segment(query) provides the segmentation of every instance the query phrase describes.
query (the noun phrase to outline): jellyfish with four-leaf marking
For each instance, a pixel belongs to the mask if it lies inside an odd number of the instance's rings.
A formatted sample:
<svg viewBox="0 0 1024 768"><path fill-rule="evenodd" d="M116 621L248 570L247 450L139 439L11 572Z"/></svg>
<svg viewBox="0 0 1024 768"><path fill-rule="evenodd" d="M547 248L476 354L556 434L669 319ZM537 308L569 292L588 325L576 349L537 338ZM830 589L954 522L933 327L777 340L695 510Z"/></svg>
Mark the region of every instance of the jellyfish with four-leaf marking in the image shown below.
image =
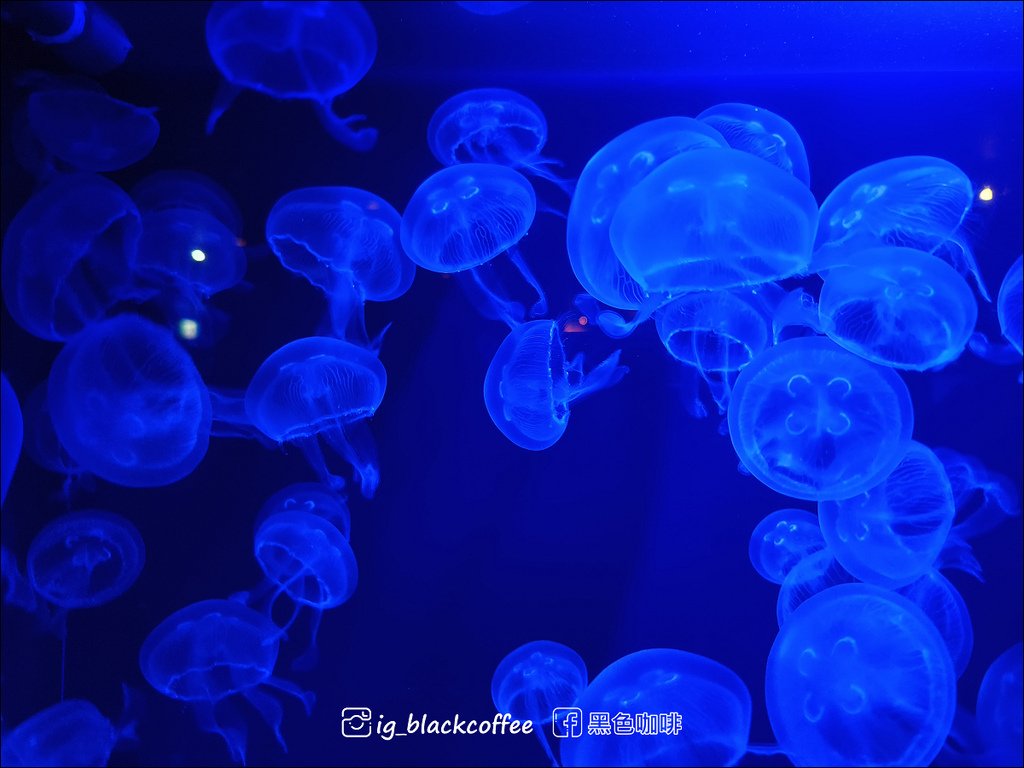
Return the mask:
<svg viewBox="0 0 1024 768"><path fill-rule="evenodd" d="M0 421L2 421L2 452L0 452L0 506L4 502L20 456L24 434L24 422L17 396L5 374L0 373Z"/></svg>
<svg viewBox="0 0 1024 768"><path fill-rule="evenodd" d="M774 511L762 519L752 531L748 547L749 560L758 574L771 583L782 584L789 572L807 556L825 548L825 544L816 516L804 510L786 508Z"/></svg>
<svg viewBox="0 0 1024 768"><path fill-rule="evenodd" d="M141 228L139 212L129 196L114 183L102 177L83 173L58 178L35 194L17 214L9 226L3 240L2 285L5 303L15 321L28 332L44 340L65 341L88 325L102 319L117 302L134 294L131 282Z"/></svg>
<svg viewBox="0 0 1024 768"><path fill-rule="evenodd" d="M219 119L243 89L254 90L277 99L309 101L314 105L320 122L332 137L349 148L367 152L376 144L377 129L358 125L365 120L365 115L338 116L333 109L335 100L353 88L369 71L377 52L377 35L372 21L360 2L323 3L319 2L214 2L206 18L206 40L211 57L224 78L207 121L206 133L212 133Z"/></svg>
<svg viewBox="0 0 1024 768"><path fill-rule="evenodd" d="M587 685L588 677L585 662L574 650L558 642L540 640L529 642L511 651L499 663L492 677L491 690L492 699L498 712L511 715L514 719L532 722L534 730L553 766L558 764L543 733L543 726L551 722L555 708L572 707Z"/></svg>
<svg viewBox="0 0 1024 768"><path fill-rule="evenodd" d="M557 442L565 432L570 415L570 406L584 396L615 385L628 371L627 367L619 365L620 349L616 351L588 372L584 372L582 353L567 359L558 323L550 320L537 320L514 327L497 350L488 367L483 388L485 406L494 424L507 438L520 447L535 451L545 450Z"/></svg>
<svg viewBox="0 0 1024 768"><path fill-rule="evenodd" d="M25 720L4 735L0 760L4 766L30 766L37 768L48 766L106 766L119 739L133 735L131 726L118 728L89 701L81 699L68 699L48 707Z"/></svg>
<svg viewBox="0 0 1024 768"><path fill-rule="evenodd" d="M764 108L742 103L722 103L709 108L699 114L696 119L706 122L720 133L732 148L747 152L768 162L791 174L806 185L810 185L809 168L807 156L802 140L792 124L779 115Z"/></svg>
<svg viewBox="0 0 1024 768"><path fill-rule="evenodd" d="M908 247L934 254L947 261L961 274L970 273L984 299L989 297L970 246L961 227L972 206L974 193L970 180L958 167L942 159L925 156L910 156L890 159L858 170L838 184L821 205L811 270L827 269L830 259L837 254L846 254L880 246Z"/></svg>
<svg viewBox="0 0 1024 768"><path fill-rule="evenodd" d="M672 765L676 766L735 765L747 751L751 720L751 697L746 685L731 669L707 657L675 649L648 649L624 656L610 665L594 678L576 702L585 719L592 713L625 714L631 724L640 719L640 712L659 721L658 733L633 731L628 735L615 734L609 727L603 733L585 729L579 738L566 739L562 742L561 755L564 766L589 766Z"/></svg>
<svg viewBox="0 0 1024 768"><path fill-rule="evenodd" d="M231 708L233 697L240 696L252 705L271 728L282 749L288 751L280 729L283 716L282 704L260 688L269 687L298 698L309 714L315 699L312 693L302 691L293 683L274 676L273 671L278 658L281 630L266 616L234 600L211 599L191 604L170 615L151 631L140 648L139 661L143 675L154 689L170 698L180 700L193 707L200 729L223 737L234 761L245 763L247 733L244 724L235 720L230 724L222 721L217 709Z"/></svg>
<svg viewBox="0 0 1024 768"><path fill-rule="evenodd" d="M1007 344L994 342L981 332L975 333L970 340L970 348L975 354L983 359L999 364L1019 364L1024 350L1022 339L1024 335L1024 257L1020 257L1010 266L1002 281L996 301L997 317L1002 335Z"/></svg>
<svg viewBox="0 0 1024 768"><path fill-rule="evenodd" d="M265 501L256 518L257 528L272 515L284 512L300 512L312 514L330 521L341 533L345 538L349 538L351 527L351 516L346 497L324 483L300 482L286 486L271 496Z"/></svg>
<svg viewBox="0 0 1024 768"><path fill-rule="evenodd" d="M780 749L796 765L927 765L938 754L953 722L956 705L956 674L943 638L927 616L909 600L889 590L866 584L839 584L812 597L798 607L781 628L769 654L766 672L766 699L769 718Z"/></svg>
<svg viewBox="0 0 1024 768"><path fill-rule="evenodd" d="M61 444L81 467L110 482L131 487L150 487L168 485L190 474L206 455L212 419L209 393L192 360L167 329L135 315L120 315L93 325L71 339L58 355L49 376L48 399L53 425Z"/></svg>
<svg viewBox="0 0 1024 768"><path fill-rule="evenodd" d="M559 161L541 155L549 134L545 116L537 104L519 92L502 88L483 88L463 91L451 97L435 110L427 129L428 144L435 158L445 166L467 163L495 163L513 168L554 183L571 196L574 184L553 174L546 166L561 165Z"/></svg>
<svg viewBox="0 0 1024 768"><path fill-rule="evenodd" d="M895 469L907 451L913 427L913 407L906 385L892 369L874 365L821 337L798 337L770 347L739 373L728 412L729 434L742 464L765 485L787 496L812 501L846 499L870 489Z"/></svg>
<svg viewBox="0 0 1024 768"><path fill-rule="evenodd" d="M331 326L335 335L362 346L373 348L379 347L380 338L371 341L365 326L364 301L391 301L407 293L415 276L415 265L405 254L399 239L402 218L389 203L371 192L351 187L316 187L294 190L281 197L271 210L266 223L266 240L285 268L300 275L324 292L330 306Z"/></svg>
<svg viewBox="0 0 1024 768"><path fill-rule="evenodd" d="M401 243L410 259L419 266L430 271L445 274L458 273L468 270L472 279L463 283L468 289L477 291L494 309L494 316L514 327L525 319L525 307L510 298L507 288L496 281L491 262L505 253L520 275L532 288L538 297L528 313L534 318L547 312L547 302L543 289L530 270L519 251L518 244L528 232L536 212L536 195L530 183L518 172L505 166L479 163L465 163L442 169L423 182L414 193L405 210L401 225Z"/></svg>
<svg viewBox="0 0 1024 768"><path fill-rule="evenodd" d="M685 117L666 117L638 125L613 139L594 154L581 172L570 207L567 222L567 247L570 263L577 279L586 292L577 298L577 306L594 319L605 333L615 337L627 336L666 300L660 295L652 296L632 277L617 257L610 238L610 230L615 213L626 196L655 169L677 155L700 149L724 148L728 146L721 134L703 122ZM597 301L619 310L638 310L632 321L627 322L614 310L598 309Z"/></svg>

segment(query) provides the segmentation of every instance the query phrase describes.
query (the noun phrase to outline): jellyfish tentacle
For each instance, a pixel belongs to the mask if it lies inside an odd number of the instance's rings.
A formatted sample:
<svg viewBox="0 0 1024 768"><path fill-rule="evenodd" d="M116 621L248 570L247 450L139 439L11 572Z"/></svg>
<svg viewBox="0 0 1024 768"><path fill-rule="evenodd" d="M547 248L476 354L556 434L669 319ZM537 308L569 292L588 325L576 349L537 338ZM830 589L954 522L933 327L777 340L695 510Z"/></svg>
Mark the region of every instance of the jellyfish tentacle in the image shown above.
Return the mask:
<svg viewBox="0 0 1024 768"><path fill-rule="evenodd" d="M512 245L507 252L510 259L519 272L534 290L538 296L538 300L530 307L530 317L542 317L547 312L548 306L546 295L542 287L539 282L532 273L522 256L517 245Z"/></svg>
<svg viewBox="0 0 1024 768"><path fill-rule="evenodd" d="M564 163L556 159L543 157L537 157L527 163L524 163L522 167L530 173L551 183L558 187L571 199L575 191L576 180L562 178L544 166L553 165L560 167L564 166Z"/></svg>
<svg viewBox="0 0 1024 768"><path fill-rule="evenodd" d="M298 657L293 661L291 666L294 671L303 671L313 669L317 664L319 657L319 652L316 643L320 627L322 622L323 610L316 610L310 632L309 647Z"/></svg>
<svg viewBox="0 0 1024 768"><path fill-rule="evenodd" d="M665 296L659 294L647 295L641 305L637 309L632 320L627 321L618 312L601 307L593 297L586 293L576 295L575 304L580 311L593 318L604 333L611 338L618 339L630 336L638 326L651 317L654 313L665 301Z"/></svg>
<svg viewBox="0 0 1024 768"><path fill-rule="evenodd" d="M351 278L351 274L341 274L334 282L328 295L331 328L334 335L339 338L367 348L372 346L365 325L365 314L363 310L364 298L356 284Z"/></svg>
<svg viewBox="0 0 1024 768"><path fill-rule="evenodd" d="M299 699L302 703L307 715L311 715L313 707L316 701L316 693L304 690L294 683L274 676L269 676L260 683L266 685L293 697Z"/></svg>
<svg viewBox="0 0 1024 768"><path fill-rule="evenodd" d="M972 249L966 239L963 233L958 231L951 237L934 250L935 254L945 258L960 274L968 274L972 277L979 295L987 302L991 303L992 299L982 276Z"/></svg>
<svg viewBox="0 0 1024 768"><path fill-rule="evenodd" d="M278 743L284 752L288 752L287 745L280 730L283 719L283 708L279 702L271 696L255 687L251 687L242 690L242 695L259 713L264 722L271 728Z"/></svg>
<svg viewBox="0 0 1024 768"><path fill-rule="evenodd" d="M197 701L193 703L197 726L203 731L219 735L224 741L234 762L245 765L246 759L246 751L247 731L242 721L234 726L228 726L221 723L216 712L217 702Z"/></svg>
<svg viewBox="0 0 1024 768"><path fill-rule="evenodd" d="M788 327L798 326L811 329L817 333L822 332L818 311L818 305L816 300L802 288L798 288L785 296L776 306L772 322L772 330L774 342L778 343L783 331Z"/></svg>
<svg viewBox="0 0 1024 768"><path fill-rule="evenodd" d="M1000 343L991 341L984 333L979 331L972 334L968 342L968 347L975 356L992 364L1003 366L1015 365L1021 363L1021 355L1009 343Z"/></svg>
<svg viewBox="0 0 1024 768"><path fill-rule="evenodd" d="M373 498L380 481L376 445L365 419L344 424L339 423L336 427L325 431L324 436L330 446L352 466L359 481L362 494L367 499Z"/></svg>
<svg viewBox="0 0 1024 768"><path fill-rule="evenodd" d="M482 296L485 302L494 308L497 318L506 323L510 329L518 326L524 321L525 311L521 304L510 300L502 296L499 289L489 284L492 275L487 269L487 264L480 267L471 268L468 272L470 279L462 283L468 290L473 291Z"/></svg>
<svg viewBox="0 0 1024 768"><path fill-rule="evenodd" d="M378 129L368 126L356 127L356 124L361 123L367 119L366 115L357 114L344 117L340 117L333 111L333 100L315 104L316 115L323 126L333 138L349 148L359 152L367 152L373 149L376 144L379 133Z"/></svg>
<svg viewBox="0 0 1024 768"><path fill-rule="evenodd" d="M622 350L616 350L604 360L585 375L579 386L572 389L568 395L567 402L573 403L593 393L616 385L629 371L628 366L618 364Z"/></svg>
<svg viewBox="0 0 1024 768"><path fill-rule="evenodd" d="M319 478L326 485L336 491L344 490L346 483L344 478L334 474L328 469L324 455L316 435L299 437L294 440L301 450Z"/></svg>
<svg viewBox="0 0 1024 768"><path fill-rule="evenodd" d="M212 135L219 120L223 115L232 105L235 100L242 91L241 87L226 80L222 80L214 97L213 103L205 125L205 132L207 136Z"/></svg>

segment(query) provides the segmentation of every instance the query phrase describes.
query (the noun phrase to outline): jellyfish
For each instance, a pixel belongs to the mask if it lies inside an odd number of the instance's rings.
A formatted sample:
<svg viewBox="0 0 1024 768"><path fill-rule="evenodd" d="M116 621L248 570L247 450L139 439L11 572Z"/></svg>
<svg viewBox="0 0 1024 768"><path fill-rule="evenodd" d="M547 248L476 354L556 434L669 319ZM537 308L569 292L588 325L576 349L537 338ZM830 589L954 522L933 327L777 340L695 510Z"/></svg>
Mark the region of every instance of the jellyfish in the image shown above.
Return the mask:
<svg viewBox="0 0 1024 768"><path fill-rule="evenodd" d="M634 127L615 138L594 154L581 173L569 211L567 223L567 246L570 262L577 279L587 293L578 297L577 304L585 313L594 318L604 332L614 337L630 335L637 325L647 319L666 300L660 295L650 295L629 273L617 257L610 238L610 230L614 216L620 204L651 172L675 156L700 149L724 148L728 146L721 134L703 122L685 117L668 117L647 122ZM620 310L638 310L632 321L627 322L613 310L599 310L595 300Z"/></svg>
<svg viewBox="0 0 1024 768"><path fill-rule="evenodd" d="M434 112L427 129L428 144L435 158L445 166L467 163L495 163L513 168L554 183L571 196L574 184L552 173L546 166L561 165L560 161L544 157L540 154L548 138L547 121L539 106L527 97L515 91L498 87L463 91L449 98Z"/></svg>
<svg viewBox="0 0 1024 768"><path fill-rule="evenodd" d="M974 193L970 180L958 167L942 159L924 156L911 156L890 159L861 169L845 179L832 191L821 206L811 268L816 271L826 270L833 257L882 246L906 247L932 253L950 262L958 272L972 276L982 297L990 300L972 252L961 227L972 205Z"/></svg>
<svg viewBox="0 0 1024 768"><path fill-rule="evenodd" d="M725 414L735 378L739 371L765 349L769 341L767 324L763 315L748 301L737 293L725 291L714 291L685 295L663 306L654 315L658 334L667 351L676 359L694 368L707 384L721 413Z"/></svg>
<svg viewBox="0 0 1024 768"><path fill-rule="evenodd" d="M983 333L979 332L972 336L969 343L972 351L981 358L999 364L1019 364L1024 350L1022 339L1024 332L1024 267L1024 257L1020 257L1011 265L1003 279L996 300L997 315L1002 335L1009 344L1003 344L990 341Z"/></svg>
<svg viewBox="0 0 1024 768"><path fill-rule="evenodd" d="M537 320L515 327L500 345L488 367L483 388L485 405L494 424L513 443L528 450L539 451L550 447L560 439L567 427L571 404L589 394L616 385L628 371L628 367L618 365L621 350L617 350L589 372L584 373L582 353L567 360L558 324L550 320Z"/></svg>
<svg viewBox="0 0 1024 768"><path fill-rule="evenodd" d="M588 686L576 702L588 724L581 737L562 741L561 755L564 766L595 766L671 765L676 766L735 765L747 750L751 720L751 697L745 684L731 669L709 658L675 649L647 649L622 657L603 670ZM601 719L603 715L615 715L607 720Z"/></svg>
<svg viewBox="0 0 1024 768"><path fill-rule="evenodd" d="M809 554L795 564L781 583L776 606L777 622L780 629L797 608L808 599L831 587L841 584L855 583L859 581L843 568L830 549L826 547Z"/></svg>
<svg viewBox="0 0 1024 768"><path fill-rule="evenodd" d="M707 123L721 134L732 148L743 151L767 161L792 175L806 185L810 185L808 160L803 142L793 126L782 117L766 109L742 103L722 103L709 108L697 115L697 119Z"/></svg>
<svg viewBox="0 0 1024 768"><path fill-rule="evenodd" d="M750 561L757 573L771 583L782 584L792 569L806 557L825 548L825 542L821 534L817 518L807 511L796 509L780 509L769 514L760 521L752 532L748 548Z"/></svg>
<svg viewBox="0 0 1024 768"><path fill-rule="evenodd" d="M915 249L889 246L854 252L832 259L844 263L826 271L818 305L822 331L839 345L873 362L902 369L923 370L943 367L960 356L973 332L977 318L977 304L966 281L951 267L939 258Z"/></svg>
<svg viewBox="0 0 1024 768"><path fill-rule="evenodd" d="M978 729L985 748L985 754L982 764L1015 766L1022 764L1022 749L1024 728L1022 699L1024 699L1024 647L1019 641L995 659L986 671L979 688L976 711Z"/></svg>
<svg viewBox="0 0 1024 768"><path fill-rule="evenodd" d="M415 275L415 264L404 254L399 238L401 217L391 205L371 192L349 187L318 187L293 190L278 200L271 211L266 224L266 240L285 268L302 276L328 296L334 334L360 346L376 348L381 340L371 341L366 331L363 305L366 300L387 301L400 297L410 288Z"/></svg>
<svg viewBox="0 0 1024 768"><path fill-rule="evenodd" d="M898 590L900 594L915 603L932 621L945 641L958 678L964 673L972 653L974 642L973 626L966 604L957 589L938 570L932 569L916 581Z"/></svg>
<svg viewBox="0 0 1024 768"><path fill-rule="evenodd" d="M123 63L132 46L120 24L97 3L78 0L62 0L47 2L16 1L3 3L3 18L21 24L34 41L51 48L72 67L94 75L104 74Z"/></svg>
<svg viewBox="0 0 1024 768"><path fill-rule="evenodd" d="M139 213L131 199L113 182L93 174L75 174L58 178L35 194L17 214L8 228L3 242L2 287L5 303L13 318L23 329L44 340L65 341L85 327L101 319L118 301L133 296L131 277L141 230Z"/></svg>
<svg viewBox="0 0 1024 768"><path fill-rule="evenodd" d="M302 512L319 516L332 523L340 532L345 539L349 538L351 527L351 516L345 497L329 486L321 483L311 483L303 482L289 485L272 495L263 505L255 520L257 528L272 515L284 512Z"/></svg>
<svg viewBox="0 0 1024 768"><path fill-rule="evenodd" d="M38 768L44 766L106 766L115 745L124 732L119 730L88 700L68 699L40 711L4 735L0 761L5 766L30 766Z"/></svg>
<svg viewBox="0 0 1024 768"><path fill-rule="evenodd" d="M189 355L180 347L168 330L135 315L120 315L91 326L68 342L57 356L49 377L48 400L57 437L77 464L107 481L131 487L152 487L170 484L190 474L207 453L211 424L211 407L208 391Z"/></svg>
<svg viewBox="0 0 1024 768"><path fill-rule="evenodd" d="M266 616L233 600L206 600L191 604L170 615L153 630L142 644L139 659L143 675L153 688L168 697L193 706L200 729L223 737L234 761L244 763L247 734L243 724L228 725L221 722L216 710L230 707L232 698L239 695L248 701L272 729L282 749L287 750L280 728L283 712L280 703L260 688L269 687L300 699L309 715L315 698L312 693L302 691L294 683L272 676L279 652L280 630Z"/></svg>
<svg viewBox="0 0 1024 768"><path fill-rule="evenodd" d="M24 435L24 424L21 409L16 395L5 374L0 373L0 421L2 421L2 437L0 458L0 506L5 499L19 459Z"/></svg>
<svg viewBox="0 0 1024 768"><path fill-rule="evenodd" d="M457 0L456 5L473 14L485 16L501 15L517 9L528 4L528 0Z"/></svg>
<svg viewBox="0 0 1024 768"><path fill-rule="evenodd" d="M936 627L916 605L894 592L866 584L841 584L823 591L804 602L783 625L771 649L766 670L766 699L768 715L780 748L795 765L881 765L904 766L928 765L940 750L952 724L956 706L956 677L950 655Z"/></svg>
<svg viewBox="0 0 1024 768"><path fill-rule="evenodd" d="M913 424L913 408L906 385L892 369L874 365L820 337L801 337L787 340L761 353L738 376L728 412L729 434L742 464L765 485L787 496L811 501L848 499L875 486L899 464L909 445Z"/></svg>
<svg viewBox="0 0 1024 768"><path fill-rule="evenodd" d="M908 585L927 573L945 544L955 513L952 490L941 461L930 449L912 440L897 467L877 485L849 499L819 501L818 518L825 541L846 570L862 581L893 589Z"/></svg>
<svg viewBox="0 0 1024 768"><path fill-rule="evenodd" d="M243 88L254 90L278 99L310 101L315 107L320 121L333 138L355 151L368 151L375 145L378 133L374 128L357 126L366 119L364 115L338 117L333 108L334 100L354 87L369 71L377 52L377 38L373 22L360 3L279 2L259 3L237 2L214 2L206 19L206 39L211 57L224 78L207 121L206 133L212 133L219 119Z"/></svg>
<svg viewBox="0 0 1024 768"><path fill-rule="evenodd" d="M505 656L498 665L492 678L491 689L492 700L499 713L508 714L519 721L530 721L552 765L558 765L541 727L553 720L553 709L572 706L588 684L586 665L578 653L563 644L551 641L532 641L518 647Z"/></svg>
<svg viewBox="0 0 1024 768"><path fill-rule="evenodd" d="M494 284L494 279L485 267L500 254L506 253L514 266L539 297L530 310L530 315L536 317L547 312L547 301L543 290L521 256L517 244L528 232L536 213L536 196L529 182L517 171L500 165L465 163L442 169L423 182L414 193L406 208L401 225L401 242L410 259L419 266L430 271L447 274L470 270L474 286L494 308L495 315L513 328L524 319L524 307L508 298L503 287Z"/></svg>
<svg viewBox="0 0 1024 768"><path fill-rule="evenodd" d="M236 237L240 237L242 233L242 217L237 205L228 191L213 179L202 173L180 170L156 172L147 176L131 188L130 194L142 214L184 209L206 213L214 217Z"/></svg>

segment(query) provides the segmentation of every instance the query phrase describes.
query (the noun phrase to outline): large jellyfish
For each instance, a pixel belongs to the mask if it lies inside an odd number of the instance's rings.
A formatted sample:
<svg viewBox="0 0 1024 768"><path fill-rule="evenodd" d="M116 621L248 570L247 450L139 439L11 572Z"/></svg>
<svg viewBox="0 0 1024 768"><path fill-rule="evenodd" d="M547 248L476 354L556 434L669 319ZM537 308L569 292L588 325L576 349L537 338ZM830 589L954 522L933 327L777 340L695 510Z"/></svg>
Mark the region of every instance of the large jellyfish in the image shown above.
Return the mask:
<svg viewBox="0 0 1024 768"><path fill-rule="evenodd" d="M4 766L30 766L35 768L65 766L106 766L113 748L122 734L90 701L68 698L35 714L4 735L0 760Z"/></svg>
<svg viewBox="0 0 1024 768"><path fill-rule="evenodd" d="M330 305L331 322L335 335L362 346L375 347L380 342L371 342L366 330L363 305L366 300L388 301L403 295L410 287L415 275L415 266L404 253L399 238L402 218L389 203L371 192L349 187L317 187L294 190L278 200L269 214L266 225L267 242L285 268L302 276L325 293Z"/></svg>
<svg viewBox="0 0 1024 768"><path fill-rule="evenodd" d="M578 653L563 644L551 641L531 641L513 650L500 661L492 678L491 689L492 700L498 712L510 714L515 719L532 722L534 730L553 766L558 764L543 733L543 725L552 721L554 709L572 707L587 685L588 677L585 663Z"/></svg>
<svg viewBox="0 0 1024 768"><path fill-rule="evenodd" d="M893 589L908 585L922 576L929 570L945 544L955 513L953 494L941 461L928 447L912 441L896 468L877 485L856 496L838 501L824 500L818 503L818 516L822 533L828 545L845 569L862 581Z"/></svg>
<svg viewBox="0 0 1024 768"><path fill-rule="evenodd" d="M483 388L485 404L493 422L506 437L521 448L537 451L544 450L558 441L566 429L570 414L570 405L584 396L614 385L628 372L628 367L618 365L620 354L619 349L588 372L584 373L582 353L567 360L558 324L550 320L537 320L514 327L497 350L488 367Z"/></svg>
<svg viewBox="0 0 1024 768"><path fill-rule="evenodd" d="M792 569L807 556L825 548L825 542L821 534L817 518L807 511L796 509L779 509L764 517L755 527L751 535L748 548L749 559L757 573L769 582L782 584Z"/></svg>
<svg viewBox="0 0 1024 768"><path fill-rule="evenodd" d="M477 163L466 163L443 169L430 177L419 186L408 203L401 224L401 241L405 251L416 264L432 272L457 273L469 269L473 282L463 283L468 287L472 286L491 303L496 317L513 327L524 320L524 307L510 298L506 288L495 281L489 263L504 252L539 297L530 310L531 317L543 315L548 308L544 292L519 252L518 243L527 234L536 213L536 196L529 182L518 172L505 166Z"/></svg>
<svg viewBox="0 0 1024 768"><path fill-rule="evenodd" d="M0 373L0 421L2 421L2 441L0 441L0 497L0 505L3 504L20 456L24 433L24 423L20 406L16 395L5 374Z"/></svg>
<svg viewBox="0 0 1024 768"><path fill-rule="evenodd" d="M745 684L735 673L720 663L702 656L675 649L649 649L627 655L611 664L594 679L576 702L586 721L582 736L562 741L561 756L565 766L607 766L668 765L676 766L735 765L747 750L751 719L751 697Z"/></svg>
<svg viewBox="0 0 1024 768"><path fill-rule="evenodd" d="M378 133L374 128L356 126L366 118L363 114L340 118L333 110L334 100L354 87L369 71L377 52L377 36L372 20L359 2L214 2L206 19L206 39L210 54L225 80L215 100L205 128L211 134L218 120L242 89L252 89L278 99L292 99L312 102L324 127L336 140L357 151L368 151L375 145Z"/></svg>
<svg viewBox="0 0 1024 768"><path fill-rule="evenodd" d="M1024 704L1024 647L1019 641L995 659L986 671L979 689L976 712L978 729L985 748L985 755L981 764L1015 766L1021 764L1024 741Z"/></svg>
<svg viewBox="0 0 1024 768"><path fill-rule="evenodd" d="M15 321L29 333L46 340L65 341L86 326L102 318L114 304L132 294L131 281L141 228L139 211L127 194L111 181L93 174L75 174L58 178L34 195L17 214L9 226L3 241L2 286L5 303Z"/></svg>
<svg viewBox="0 0 1024 768"><path fill-rule="evenodd" d="M697 115L697 119L705 122L721 133L731 148L747 152L767 161L792 175L809 187L810 181L807 154L799 134L789 122L777 114L763 108L741 103L722 103L709 108Z"/></svg>
<svg viewBox="0 0 1024 768"><path fill-rule="evenodd" d="M974 644L973 626L968 609L961 595L954 585L937 570L932 569L912 583L898 590L900 594L912 601L930 618L944 639L958 677L962 675L970 660Z"/></svg>
<svg viewBox="0 0 1024 768"><path fill-rule="evenodd" d="M766 698L769 718L781 749L795 765L882 765L905 766L928 765L938 753L950 729L956 708L956 674L944 641L928 617L913 603L894 592L866 584L843 584L828 589L804 602L783 625L770 651L766 673Z"/></svg>
<svg viewBox="0 0 1024 768"><path fill-rule="evenodd" d="M1010 266L1002 281L996 302L997 315L1002 335L1009 344L994 343L979 331L970 338L970 346L973 352L984 359L1001 364L1019 364L1024 348L1022 341L1024 334L1024 257L1020 257Z"/></svg>
<svg viewBox="0 0 1024 768"><path fill-rule="evenodd" d="M206 454L211 426L211 407L208 391L189 355L182 349L168 330L135 315L120 315L91 326L73 338L59 353L50 372L48 398L54 428L61 443L79 465L108 481L132 487L164 486L190 474Z"/></svg>
<svg viewBox="0 0 1024 768"><path fill-rule="evenodd" d="M300 699L309 714L315 699L313 693L303 692L294 683L272 676L278 655L281 632L267 617L233 600L206 600L189 605L170 615L149 634L141 647L139 659L143 675L153 688L166 696L185 702L193 707L200 727L223 738L234 760L245 763L246 729L240 724L227 725L218 719L217 708L229 706L231 698L239 694L253 706L272 729L282 749L287 749L280 730L283 714L280 702L261 690L261 686L271 687Z"/></svg>
<svg viewBox="0 0 1024 768"><path fill-rule="evenodd" d="M463 163L495 163L511 167L553 182L571 195L573 183L554 175L546 166L562 164L540 154L548 138L547 122L539 106L527 97L515 91L501 88L485 88L464 91L452 96L434 112L427 129L428 144L435 158L445 166Z"/></svg>
<svg viewBox="0 0 1024 768"><path fill-rule="evenodd" d="M833 257L880 246L908 247L935 254L951 262L958 272L972 275L982 296L988 301L988 295L972 252L961 228L973 202L974 192L970 181L960 169L945 160L926 156L911 156L890 159L861 169L840 182L821 205L812 270L827 269Z"/></svg>
<svg viewBox="0 0 1024 768"><path fill-rule="evenodd" d="M729 433L735 449L745 467L768 487L790 497L814 501L850 498L876 485L900 463L909 445L913 424L913 408L906 385L892 369L874 365L820 337L799 337L782 342L759 355L739 374L728 413Z"/></svg>
<svg viewBox="0 0 1024 768"><path fill-rule="evenodd" d="M824 273L825 280L819 299L820 329L841 346L873 362L902 369L923 370L944 366L960 356L973 332L977 318L977 303L967 283L954 269L937 257L911 248L882 247L853 252L834 258L832 263L841 262Z"/></svg>

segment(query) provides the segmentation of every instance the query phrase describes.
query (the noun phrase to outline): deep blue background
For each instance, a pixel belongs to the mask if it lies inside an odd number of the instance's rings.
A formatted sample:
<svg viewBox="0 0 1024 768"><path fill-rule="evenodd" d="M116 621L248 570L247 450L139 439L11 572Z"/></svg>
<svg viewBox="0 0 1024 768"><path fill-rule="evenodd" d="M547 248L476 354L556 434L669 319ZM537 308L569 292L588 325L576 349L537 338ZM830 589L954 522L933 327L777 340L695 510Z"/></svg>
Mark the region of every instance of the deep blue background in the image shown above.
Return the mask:
<svg viewBox="0 0 1024 768"><path fill-rule="evenodd" d="M506 332L501 324L478 317L454 281L421 271L406 297L367 310L371 333L393 321L380 356L389 374L387 395L371 425L380 449L382 487L373 502L352 498L352 542L361 571L354 599L324 617L317 670L289 677L319 696L312 718L285 700L286 756L250 709L250 759L259 764L544 764L534 737L442 737L355 741L339 736L340 708L363 705L403 722L407 715L490 717L490 674L505 652L530 639L553 639L576 648L594 674L625 653L649 647L675 647L709 656L737 671L754 696L752 741L772 740L763 700L764 663L775 633L775 587L759 579L747 561L748 533L763 515L790 502L736 471L736 457L716 418L695 422L683 408L684 379L648 324L621 345L631 372L619 386L579 405L561 442L542 454L519 450L493 428L480 395L486 365ZM928 154L948 159L996 194L992 204L978 204L967 225L991 290L1021 249L1022 207L1021 3L535 3L504 16L475 17L452 3L368 3L381 45L374 69L336 108L366 114L382 134L376 150L360 156L331 141L307 106L244 93L209 138L202 129L219 78L204 47L205 3L111 3L136 47L122 67L99 80L114 97L159 108L162 135L150 158L110 177L127 188L154 170L184 168L207 172L234 193L245 217L245 238L256 245L275 199L298 186L349 185L373 190L402 210L418 183L438 168L425 143L425 127L436 105L463 88L497 86L522 90L544 109L551 128L547 151L576 176L594 151L627 128L658 116L695 114L724 100L754 103L788 117L805 140L818 202L844 177L865 165L899 155ZM148 562L136 586L114 603L70 616L67 696L89 698L111 717L120 713L122 680L140 691L139 745L113 757L123 764L225 763L223 742L196 729L190 710L151 691L138 670L137 650L152 626L187 603L252 587L261 576L251 554L253 520L264 499L288 483L314 479L299 451L268 452L255 443L215 439L204 462L189 478L162 489L125 489L100 482L76 502L125 514L137 524L148 546ZM905 375L916 409L915 439L979 456L1021 486L1022 408L1016 369L992 367L966 356L940 373ZM215 300L233 319L224 342L193 357L209 385L242 388L264 357L283 343L314 332L323 309L318 293L271 258L250 263L250 288ZM960 683L960 700L971 710L986 665L1023 634L1020 518L975 542L987 579L983 585L953 573L975 620L975 654ZM31 619L5 606L2 649L4 728L57 701L60 642L34 631ZM30 67L64 72L62 62L7 27L3 28L3 223L5 227L31 191L31 179L13 160L8 134L16 73ZM22 458L3 513L3 541L23 556L33 535L61 512L60 481ZM568 310L578 288L565 255L564 220L540 213L521 249L549 291L555 315ZM3 368L22 400L43 379L59 347L30 338L3 311ZM615 346L595 331L567 338L595 364ZM551 205L566 207L559 189L540 181L537 193ZM994 330L994 309L982 305L980 327Z"/></svg>

